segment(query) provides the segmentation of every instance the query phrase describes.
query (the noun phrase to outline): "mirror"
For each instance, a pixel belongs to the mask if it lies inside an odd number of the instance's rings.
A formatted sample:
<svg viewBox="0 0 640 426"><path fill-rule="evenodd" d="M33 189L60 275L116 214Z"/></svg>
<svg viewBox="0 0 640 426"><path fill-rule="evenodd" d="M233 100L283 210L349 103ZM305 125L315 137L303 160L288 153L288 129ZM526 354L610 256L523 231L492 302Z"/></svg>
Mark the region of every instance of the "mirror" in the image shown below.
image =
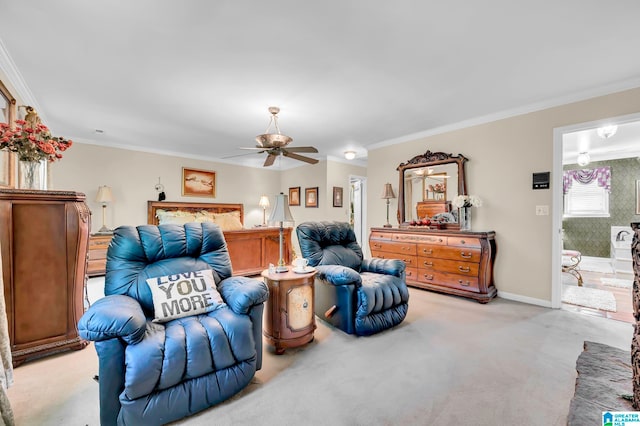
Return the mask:
<svg viewBox="0 0 640 426"><path fill-rule="evenodd" d="M411 222L428 218L438 217L446 221L444 227L448 229L458 229L457 209L451 205L455 196L467 194L464 164L469 160L460 154L455 156L441 152L432 152L428 151L424 154L414 157L405 163L401 163L397 168L399 172L398 207L398 219L401 226L408 226Z"/></svg>

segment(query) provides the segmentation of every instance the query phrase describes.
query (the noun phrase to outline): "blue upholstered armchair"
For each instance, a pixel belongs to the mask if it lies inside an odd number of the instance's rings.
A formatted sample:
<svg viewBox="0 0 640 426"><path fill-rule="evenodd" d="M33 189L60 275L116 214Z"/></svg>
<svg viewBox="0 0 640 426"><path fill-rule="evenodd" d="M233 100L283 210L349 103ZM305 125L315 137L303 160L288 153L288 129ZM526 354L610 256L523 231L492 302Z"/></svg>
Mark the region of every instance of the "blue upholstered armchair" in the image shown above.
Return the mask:
<svg viewBox="0 0 640 426"><path fill-rule="evenodd" d="M399 260L371 259L363 259L363 253L349 224L340 222L306 222L299 225L296 230L302 256L308 259L310 265L316 267L315 292L314 302L316 315L349 334L370 335L398 325L403 321L407 313L409 295L405 280L405 263Z"/></svg>
<svg viewBox="0 0 640 426"><path fill-rule="evenodd" d="M123 227L116 229L107 254L105 297L95 302L82 317L78 326L81 337L94 341L99 360L100 417L102 425L149 425L164 424L197 412L231 397L249 384L262 362L262 325L263 303L268 298L268 289L262 281L241 277L231 277L232 269L224 237L218 226L210 223L189 223L182 225ZM205 313L189 315L190 308L207 308ZM205 275L216 282L205 290ZM185 315L172 320L171 315ZM157 295L169 298L163 302ZM157 319L164 314L170 317Z"/></svg>

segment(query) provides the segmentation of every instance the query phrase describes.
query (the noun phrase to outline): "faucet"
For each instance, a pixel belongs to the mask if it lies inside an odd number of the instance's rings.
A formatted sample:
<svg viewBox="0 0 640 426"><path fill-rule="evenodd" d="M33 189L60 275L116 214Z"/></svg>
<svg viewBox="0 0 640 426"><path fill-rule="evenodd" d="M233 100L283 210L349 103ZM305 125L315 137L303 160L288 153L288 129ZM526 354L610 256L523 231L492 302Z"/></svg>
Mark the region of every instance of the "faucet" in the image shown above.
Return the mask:
<svg viewBox="0 0 640 426"><path fill-rule="evenodd" d="M616 241L624 241L626 235L630 235L629 231L623 230L619 232L618 233L616 236Z"/></svg>

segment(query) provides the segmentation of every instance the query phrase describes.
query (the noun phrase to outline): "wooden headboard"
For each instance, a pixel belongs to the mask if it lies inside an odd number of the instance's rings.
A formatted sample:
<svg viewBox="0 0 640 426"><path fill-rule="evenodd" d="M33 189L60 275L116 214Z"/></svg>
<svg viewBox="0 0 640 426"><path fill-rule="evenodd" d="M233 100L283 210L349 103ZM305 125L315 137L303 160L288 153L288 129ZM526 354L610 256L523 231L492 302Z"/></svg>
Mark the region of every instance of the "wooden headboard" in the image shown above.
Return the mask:
<svg viewBox="0 0 640 426"><path fill-rule="evenodd" d="M232 204L210 203L177 202L170 202L148 201L148 216L147 220L148 224L158 225L158 219L156 215L157 210L193 212L206 211L212 213L223 213L236 211L240 211L240 221L244 224L244 219L243 204Z"/></svg>

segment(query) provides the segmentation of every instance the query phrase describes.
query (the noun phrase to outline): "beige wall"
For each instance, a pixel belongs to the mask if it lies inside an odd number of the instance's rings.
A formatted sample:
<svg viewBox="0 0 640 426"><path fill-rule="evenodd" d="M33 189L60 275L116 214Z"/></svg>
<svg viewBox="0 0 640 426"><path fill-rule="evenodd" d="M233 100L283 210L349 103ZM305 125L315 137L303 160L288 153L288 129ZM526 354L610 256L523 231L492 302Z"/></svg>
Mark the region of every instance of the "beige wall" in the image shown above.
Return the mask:
<svg viewBox="0 0 640 426"><path fill-rule="evenodd" d="M552 216L535 216L535 205L552 205L552 190L532 190L532 172L553 171L553 132L554 128L640 112L640 88L565 105L399 144L370 150L368 158L368 188L382 188L385 182L391 182L397 192L398 178L396 166L427 150L466 155L469 159L466 169L468 192L483 198L484 206L473 209L472 230L482 231L495 230L498 250L495 268L495 282L499 292L508 297L513 295L533 301L551 302L551 284ZM375 197L368 197L368 224L385 223L385 206ZM552 185L559 185L562 177L552 176ZM397 200L392 200L393 216L397 208Z"/></svg>
<svg viewBox="0 0 640 426"><path fill-rule="evenodd" d="M251 227L262 223L262 210L257 204L262 193L269 197L272 206L267 211L267 220L275 199L275 195L280 192L287 194L289 187L301 186L301 205L289 207L297 224L307 221L334 220L348 221L349 175L366 175L366 168L334 161L322 161L315 165L306 165L282 171L275 168L252 168L220 163L78 143L65 152L62 160L49 166L50 177L49 189L78 191L86 194L88 204L92 212L92 232L96 232L102 225L102 206L94 201L99 186L108 184L112 189L116 201L106 208L106 226L112 228L122 225L138 225L147 223L147 200L157 200L156 186L159 177L165 188L167 201L234 203L244 203L245 227ZM216 171L216 198L185 197L181 196L181 173L184 166ZM304 189L318 186L319 208L308 208L304 206ZM342 208L333 208L332 203L332 186L342 186L346 198ZM297 238L293 236L293 248L299 253Z"/></svg>
<svg viewBox="0 0 640 426"><path fill-rule="evenodd" d="M296 225L308 221L321 221L325 220L348 221L349 187L349 175L365 176L366 168L336 161L329 160L320 162L314 165L307 165L282 171L281 178L281 191L287 194L290 187L300 187L301 195L301 205L289 207L295 220ZM318 196L319 200L317 208L306 208L304 202L305 188L311 188L318 187ZM344 199L342 208L333 208L333 186L342 186ZM294 231L292 239L292 243L296 253L300 254L298 242Z"/></svg>
<svg viewBox="0 0 640 426"><path fill-rule="evenodd" d="M159 176L165 188L166 201L233 203L244 203L245 227L250 227L262 223L262 210L258 205L260 195L267 194L273 204L273 195L278 192L280 178L278 170L242 167L226 164L169 156L77 143L65 152L62 160L50 166L50 176L49 189L78 191L86 194L88 204L92 212L92 232L98 231L102 224L102 206L94 201L99 186L108 184L112 189L116 201L107 207L106 223L111 228L123 225L147 224L147 200L157 200L156 186ZM182 166L216 171L216 198L186 197L181 196Z"/></svg>

